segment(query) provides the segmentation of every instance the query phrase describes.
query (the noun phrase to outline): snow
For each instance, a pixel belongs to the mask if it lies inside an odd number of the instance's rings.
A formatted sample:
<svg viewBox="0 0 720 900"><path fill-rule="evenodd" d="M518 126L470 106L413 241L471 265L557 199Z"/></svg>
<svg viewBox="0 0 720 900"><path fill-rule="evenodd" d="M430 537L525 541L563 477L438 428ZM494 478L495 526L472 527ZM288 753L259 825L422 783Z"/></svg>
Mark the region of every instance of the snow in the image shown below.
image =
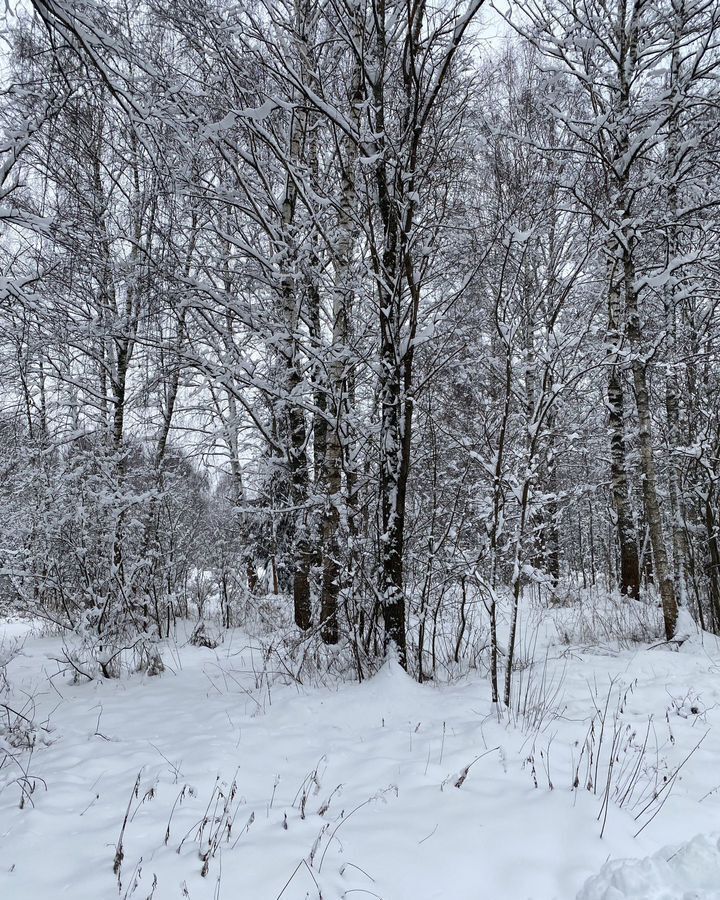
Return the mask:
<svg viewBox="0 0 720 900"><path fill-rule="evenodd" d="M674 634L674 639L678 641L685 641L698 634L698 627L694 621L688 609L684 606L679 606L678 611Z"/></svg>
<svg viewBox="0 0 720 900"><path fill-rule="evenodd" d="M578 896L578 900L622 900L627 897L636 900L720 900L720 841L717 837L701 835L680 846L665 848L652 856L643 859L614 861L605 865L598 876L590 879Z"/></svg>
<svg viewBox="0 0 720 900"><path fill-rule="evenodd" d="M22 652L6 665L10 689L0 700L29 714L41 726L33 754L12 747L13 763L0 768L0 898L12 900L101 900L113 897L160 900L276 900L380 897L386 900L701 900L720 897L720 854L716 837L720 803L720 732L717 728L720 650L716 639L696 633L680 647L647 643L624 649L559 645L560 619L572 613L560 608L526 621L519 654L521 664L534 653L535 664L516 673L515 713L501 718L491 706L487 678L475 672L446 684L417 684L392 659L364 683L340 682L319 674L301 684L282 674L290 661L236 629L215 649L190 645L188 631L164 647L165 674L72 684L60 668L61 642L16 621L1 624L5 647L21 638ZM580 755L595 707L603 709L607 697L606 742L597 752L598 776L594 790L587 790ZM613 717L618 721L614 786L626 760L640 773L635 795L621 804L622 789L603 801ZM113 872L123 820L128 810L118 878ZM21 810L21 767L33 792ZM651 784L670 786L653 805Z"/></svg>

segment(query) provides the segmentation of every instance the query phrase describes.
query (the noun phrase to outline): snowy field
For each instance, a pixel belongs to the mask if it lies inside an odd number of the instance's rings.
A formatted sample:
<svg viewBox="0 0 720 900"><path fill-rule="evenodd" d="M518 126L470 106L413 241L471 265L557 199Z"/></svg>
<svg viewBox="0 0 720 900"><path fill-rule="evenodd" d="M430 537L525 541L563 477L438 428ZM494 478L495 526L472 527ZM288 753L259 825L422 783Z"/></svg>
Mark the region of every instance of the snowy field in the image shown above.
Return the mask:
<svg viewBox="0 0 720 900"><path fill-rule="evenodd" d="M718 900L720 891L720 773L720 647L715 637L695 635L678 650L644 644L623 649L611 644L589 650L559 641L561 611L552 611L532 625L534 662L516 674L516 714L499 718L491 706L487 679L474 672L443 685L414 683L392 660L364 683L297 683L281 655L265 655L257 640L234 630L216 650L192 646L180 638L164 647L165 674L73 685L60 662L61 642L16 621L2 623L4 654L18 640L22 648L7 666L7 685L0 700L36 724L33 752L26 748L17 716L3 709L4 735L0 742L0 895L1 900L102 900L113 897L160 900L305 900L371 897L397 900Z"/></svg>

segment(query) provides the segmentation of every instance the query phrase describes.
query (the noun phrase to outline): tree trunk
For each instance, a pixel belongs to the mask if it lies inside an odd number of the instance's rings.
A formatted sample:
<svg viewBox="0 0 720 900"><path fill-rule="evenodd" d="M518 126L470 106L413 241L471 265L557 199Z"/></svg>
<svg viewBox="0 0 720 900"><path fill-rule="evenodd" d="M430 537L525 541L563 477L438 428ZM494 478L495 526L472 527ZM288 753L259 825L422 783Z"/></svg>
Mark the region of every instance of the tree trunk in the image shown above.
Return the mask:
<svg viewBox="0 0 720 900"><path fill-rule="evenodd" d="M338 216L338 236L334 258L335 274L332 316L332 342L330 350L329 376L331 425L326 432L324 463L327 495L322 531L323 545L323 574L321 594L322 641L334 645L339 639L338 602L341 586L340 541L342 490L343 443L346 436L346 418L350 402L348 381L350 364L348 359L350 320L353 296L352 277L352 264L354 244L352 215L357 205L356 177L355 170L358 154L357 144L347 137L344 142L345 155L338 160L341 167L341 195ZM359 124L360 106L363 99L361 61L354 59L350 89L350 120L356 128ZM355 15L349 25L355 45L360 46L360 22ZM354 485L348 471L348 521L350 518L350 497Z"/></svg>
<svg viewBox="0 0 720 900"><path fill-rule="evenodd" d="M611 487L615 517L614 522L620 554L619 586L621 593L633 598L639 598L641 580L636 531L631 503L627 471L627 449L625 437L625 406L622 376L617 363L620 346L619 322L620 318L620 285L616 275L616 263L608 264L609 287L608 292L608 341L613 362L609 372L607 393L608 402L611 461ZM614 242L609 255L613 254Z"/></svg>
<svg viewBox="0 0 720 900"><path fill-rule="evenodd" d="M646 365L642 355L643 343L635 284L635 275L633 263L628 251L624 260L624 273L628 334L633 351L632 371L639 428L638 433L644 504L652 547L655 577L661 596L666 637L669 641L674 636L677 614L677 605L672 572L669 565L658 495L656 470L653 453L652 424L647 378Z"/></svg>

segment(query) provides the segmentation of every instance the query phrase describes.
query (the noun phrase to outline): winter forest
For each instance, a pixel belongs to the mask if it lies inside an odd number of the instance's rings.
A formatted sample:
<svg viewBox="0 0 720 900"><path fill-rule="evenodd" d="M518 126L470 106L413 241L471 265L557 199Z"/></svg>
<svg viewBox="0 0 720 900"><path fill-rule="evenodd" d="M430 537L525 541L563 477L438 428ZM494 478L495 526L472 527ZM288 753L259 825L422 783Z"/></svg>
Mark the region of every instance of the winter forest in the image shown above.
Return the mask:
<svg viewBox="0 0 720 900"><path fill-rule="evenodd" d="M720 0L195 0L7 0L0 35L0 895L3 900L354 900L719 900L720 885Z"/></svg>

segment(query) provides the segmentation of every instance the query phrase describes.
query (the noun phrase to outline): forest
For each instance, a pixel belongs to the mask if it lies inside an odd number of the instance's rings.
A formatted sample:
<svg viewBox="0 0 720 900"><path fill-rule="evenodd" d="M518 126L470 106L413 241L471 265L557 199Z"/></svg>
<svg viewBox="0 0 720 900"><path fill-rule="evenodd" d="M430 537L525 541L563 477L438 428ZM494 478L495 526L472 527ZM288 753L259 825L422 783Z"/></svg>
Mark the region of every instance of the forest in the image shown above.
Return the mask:
<svg viewBox="0 0 720 900"><path fill-rule="evenodd" d="M709 772L720 760L720 733L712 730L720 656L720 2L713 0L7 0L0 40L0 896L9 900L128 899L325 900L363 895L390 900L716 900L720 895L719 793ZM28 864L50 842L47 873Z"/></svg>

